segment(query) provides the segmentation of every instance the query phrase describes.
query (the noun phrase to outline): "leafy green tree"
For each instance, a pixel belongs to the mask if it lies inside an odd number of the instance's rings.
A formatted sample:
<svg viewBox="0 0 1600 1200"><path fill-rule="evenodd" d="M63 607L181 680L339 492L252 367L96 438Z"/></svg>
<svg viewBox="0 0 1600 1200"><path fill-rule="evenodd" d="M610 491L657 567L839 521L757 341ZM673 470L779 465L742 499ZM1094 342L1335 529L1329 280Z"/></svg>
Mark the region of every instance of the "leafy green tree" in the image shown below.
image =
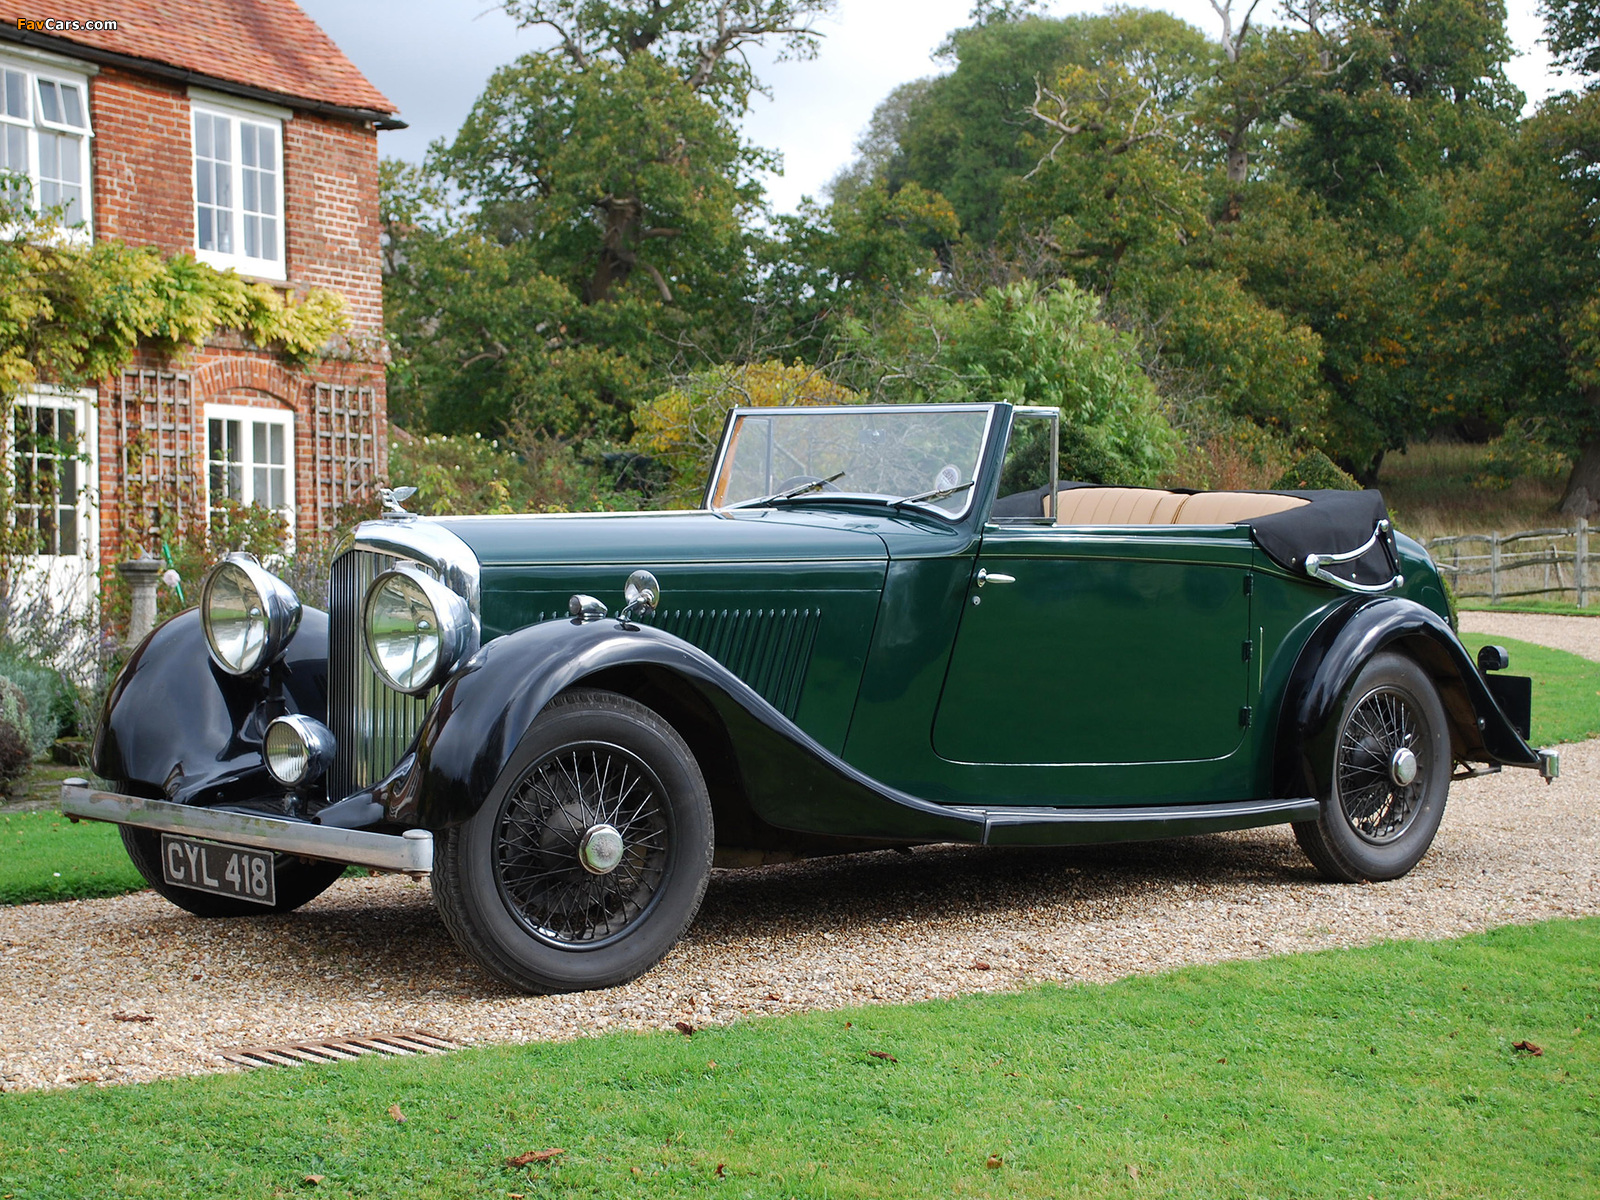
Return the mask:
<svg viewBox="0 0 1600 1200"><path fill-rule="evenodd" d="M881 314L877 323L848 322L845 338L857 387L879 399L894 401L1006 400L1012 403L1061 407L1063 416L1061 459L1063 476L1111 484L1154 484L1171 462L1175 438L1160 410L1154 386L1142 371L1134 339L1103 322L1098 299L1065 281L1047 289L1027 282L993 289L974 301L956 301L925 295L895 314Z"/></svg>
<svg viewBox="0 0 1600 1200"><path fill-rule="evenodd" d="M1036 167L1041 148L1025 138L1034 124L1027 111L1038 98L1037 80L1053 87L1065 68L1093 71L1105 62L1120 63L1124 74L1165 112L1180 111L1210 70L1216 51L1201 32L1166 13L1121 8L1104 15L1051 19L1013 14L953 32L940 53L956 65L951 72L932 81L922 94L912 97L888 178L891 188L909 180L948 198L969 238L992 242L1000 233L1007 183Z"/></svg>
<svg viewBox="0 0 1600 1200"><path fill-rule="evenodd" d="M1546 22L1546 41L1557 63L1569 70L1591 77L1589 86L1593 88L1600 79L1600 12L1590 0L1543 0L1541 10Z"/></svg>
<svg viewBox="0 0 1600 1200"><path fill-rule="evenodd" d="M776 42L784 54L805 58L818 44L811 23L833 0L515 0L505 6L522 24L553 34L554 44L496 72L454 140L433 147L424 172L389 167L385 173L386 325L394 356L391 378L397 418L421 430L497 434L520 422L564 438L591 431L626 438L633 404L649 391L646 382L677 361L724 357L746 321L754 261L751 227L762 198L756 173L774 160L741 139L736 123L759 84L746 54L754 45Z"/></svg>

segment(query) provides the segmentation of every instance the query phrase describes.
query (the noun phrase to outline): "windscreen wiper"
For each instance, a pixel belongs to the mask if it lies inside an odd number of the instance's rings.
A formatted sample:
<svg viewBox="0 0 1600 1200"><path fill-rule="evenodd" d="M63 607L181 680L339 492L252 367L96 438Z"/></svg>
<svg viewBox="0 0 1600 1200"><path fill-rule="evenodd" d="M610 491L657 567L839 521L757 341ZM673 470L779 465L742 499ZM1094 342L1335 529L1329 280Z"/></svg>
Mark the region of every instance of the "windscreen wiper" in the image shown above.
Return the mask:
<svg viewBox="0 0 1600 1200"><path fill-rule="evenodd" d="M727 508L759 507L795 498L819 490L837 481L845 476L846 472L842 471L826 478L815 479L769 496L736 503Z"/></svg>
<svg viewBox="0 0 1600 1200"><path fill-rule="evenodd" d="M963 492L975 486L975 481L970 480L956 485L902 498L891 502L889 507L896 508L907 504L933 502Z"/></svg>

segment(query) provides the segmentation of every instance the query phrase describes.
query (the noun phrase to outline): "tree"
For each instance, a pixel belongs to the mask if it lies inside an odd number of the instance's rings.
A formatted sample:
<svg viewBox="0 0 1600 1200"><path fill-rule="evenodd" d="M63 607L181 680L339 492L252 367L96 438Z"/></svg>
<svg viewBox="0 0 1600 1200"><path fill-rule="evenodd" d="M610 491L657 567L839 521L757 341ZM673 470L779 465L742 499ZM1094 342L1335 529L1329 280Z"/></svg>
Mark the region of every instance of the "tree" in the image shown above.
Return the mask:
<svg viewBox="0 0 1600 1200"><path fill-rule="evenodd" d="M956 64L953 71L932 81L923 95L912 98L889 179L891 187L908 180L947 197L968 237L987 244L999 235L1007 183L1034 168L1041 149L1024 138L1037 128L1027 109L1039 98L1036 84L1041 81L1054 90L1063 70L1074 67L1092 72L1108 61L1121 64L1126 75L1164 111L1181 110L1209 71L1215 52L1202 33L1167 13L1122 8L1105 15L1050 19L1027 16L992 21L953 32L940 53Z"/></svg>
<svg viewBox="0 0 1600 1200"><path fill-rule="evenodd" d="M1600 12L1590 0L1542 0L1541 12L1546 22L1546 41L1556 62L1569 70L1591 77L1590 87L1596 86L1596 79L1600 79Z"/></svg>
<svg viewBox="0 0 1600 1200"><path fill-rule="evenodd" d="M752 225L761 205L758 174L773 158L742 140L735 123L760 85L745 54L754 45L776 40L786 55L806 57L818 43L810 22L832 6L829 0L515 0L505 6L522 24L551 33L554 45L496 71L454 140L433 146L424 172L386 171L386 327L396 354L391 376L398 418L436 432L502 433L515 422L564 438L591 432L626 438L633 404L649 392L648 381L681 359L721 358L745 322L755 265Z"/></svg>
<svg viewBox="0 0 1600 1200"><path fill-rule="evenodd" d="M1135 340L1103 323L1098 299L1065 281L1047 289L1028 282L993 289L972 302L925 296L895 313L881 313L877 323L848 322L845 337L854 384L877 400L942 402L1004 400L1017 403L1062 408L1062 477L1124 485L1152 485L1170 463L1175 439L1161 412L1154 386L1141 370Z"/></svg>

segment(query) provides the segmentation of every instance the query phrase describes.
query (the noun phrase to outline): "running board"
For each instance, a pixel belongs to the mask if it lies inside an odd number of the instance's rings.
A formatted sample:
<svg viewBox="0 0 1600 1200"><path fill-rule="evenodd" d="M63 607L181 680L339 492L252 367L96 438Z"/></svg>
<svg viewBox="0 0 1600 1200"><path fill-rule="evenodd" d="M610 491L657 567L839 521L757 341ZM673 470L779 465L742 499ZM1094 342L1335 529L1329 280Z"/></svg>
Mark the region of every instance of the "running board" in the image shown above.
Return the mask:
<svg viewBox="0 0 1600 1200"><path fill-rule="evenodd" d="M983 845L1065 845L1141 841L1225 831L1316 819L1321 807L1314 797L1186 805L1126 807L1066 808L1003 807L963 810L984 821Z"/></svg>

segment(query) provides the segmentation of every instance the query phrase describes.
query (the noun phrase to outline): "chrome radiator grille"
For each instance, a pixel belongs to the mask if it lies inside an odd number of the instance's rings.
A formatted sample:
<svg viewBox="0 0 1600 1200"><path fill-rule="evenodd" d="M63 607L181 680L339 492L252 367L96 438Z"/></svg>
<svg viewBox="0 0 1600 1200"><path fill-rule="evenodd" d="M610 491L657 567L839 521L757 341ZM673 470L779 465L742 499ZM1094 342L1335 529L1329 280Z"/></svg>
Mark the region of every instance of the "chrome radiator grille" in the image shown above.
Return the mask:
<svg viewBox="0 0 1600 1200"><path fill-rule="evenodd" d="M421 725L438 689L416 698L391 689L378 678L366 655L362 627L362 603L368 587L377 575L398 561L394 556L356 549L341 555L332 566L329 597L330 635L328 714L330 726L337 740L337 755L328 775L328 797L331 803L380 781L403 755Z"/></svg>

